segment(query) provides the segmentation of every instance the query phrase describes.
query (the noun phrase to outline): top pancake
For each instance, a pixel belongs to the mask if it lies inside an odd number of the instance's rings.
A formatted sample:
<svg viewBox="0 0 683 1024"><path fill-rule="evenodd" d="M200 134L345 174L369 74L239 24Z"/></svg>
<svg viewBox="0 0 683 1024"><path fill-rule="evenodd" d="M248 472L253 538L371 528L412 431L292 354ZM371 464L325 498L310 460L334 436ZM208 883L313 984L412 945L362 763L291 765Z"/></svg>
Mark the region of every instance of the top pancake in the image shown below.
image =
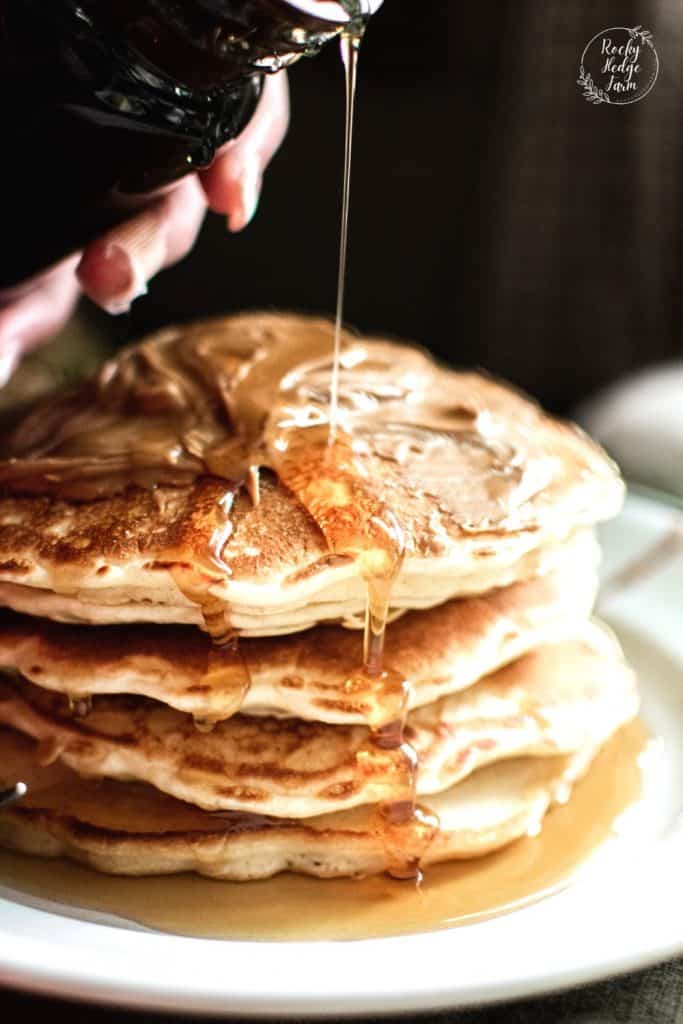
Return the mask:
<svg viewBox="0 0 683 1024"><path fill-rule="evenodd" d="M9 439L0 472L0 602L18 610L63 620L105 623L139 621L202 623L202 615L243 636L293 632L327 620L359 625L368 576L397 572L390 612L432 606L448 599L525 579L547 569L568 537L617 511L623 496L619 478L604 454L573 427L555 421L513 391L482 376L443 369L415 348L391 342L345 336L337 445L327 445L328 387L332 331L327 321L275 314L249 314L161 332L120 355L83 391L35 411Z"/></svg>

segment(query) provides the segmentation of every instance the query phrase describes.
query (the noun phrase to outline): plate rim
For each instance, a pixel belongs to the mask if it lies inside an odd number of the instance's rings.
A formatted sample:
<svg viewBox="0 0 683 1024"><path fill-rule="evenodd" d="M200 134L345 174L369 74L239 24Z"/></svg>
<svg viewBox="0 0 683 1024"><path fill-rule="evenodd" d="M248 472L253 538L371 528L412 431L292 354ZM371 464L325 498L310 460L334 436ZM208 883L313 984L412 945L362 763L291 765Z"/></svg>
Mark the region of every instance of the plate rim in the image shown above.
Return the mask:
<svg viewBox="0 0 683 1024"><path fill-rule="evenodd" d="M675 933L661 929L661 920L650 919L644 931L640 918L638 942L594 962L589 944L582 961L568 968L560 956L551 970L498 980L454 986L443 982L439 988L416 984L411 989L391 990L386 972L382 984L370 992L363 990L331 993L318 984L314 990L281 986L254 997L254 972L247 969L255 946L282 961L283 945L288 950L280 969L280 978L291 978L292 967L315 946L315 967L318 971L329 952L329 961L338 960L338 949L353 950L356 968L377 945L403 947L402 953L413 961L421 951L410 947L445 947L456 933L466 934L479 929L479 941L470 945L470 955L483 961L489 943L483 932L489 922L421 935L334 943L227 942L130 931L69 918L59 918L83 933L82 954L94 929L103 938L120 947L122 933L134 947L150 940L165 949L159 951L173 978L172 964L186 958L188 942L196 953L192 966L200 959L211 972L218 967L227 946L238 972L245 977L241 989L235 985L230 992L215 982L219 972L214 972L212 989L202 974L193 989L157 974L152 985L102 968L102 959L58 968L43 961L39 969L31 968L40 939L21 936L19 954L0 961L0 982L27 993L132 1009L216 1016L227 1012L250 1018L276 1016L281 1018L379 1015L471 1007L562 991L645 967L667 959L683 951L680 918L683 901L678 900L675 911L669 902L668 927L675 923ZM667 889L668 871L655 872L656 890ZM123 959L144 962L137 949L130 947ZM556 896L534 906L547 909L555 904ZM261 955L259 974L270 957ZM584 887L584 902L590 902L589 887ZM514 913L495 920L513 922ZM23 907L48 918L47 912ZM564 893L576 893L581 883ZM402 955L397 968L406 966Z"/></svg>

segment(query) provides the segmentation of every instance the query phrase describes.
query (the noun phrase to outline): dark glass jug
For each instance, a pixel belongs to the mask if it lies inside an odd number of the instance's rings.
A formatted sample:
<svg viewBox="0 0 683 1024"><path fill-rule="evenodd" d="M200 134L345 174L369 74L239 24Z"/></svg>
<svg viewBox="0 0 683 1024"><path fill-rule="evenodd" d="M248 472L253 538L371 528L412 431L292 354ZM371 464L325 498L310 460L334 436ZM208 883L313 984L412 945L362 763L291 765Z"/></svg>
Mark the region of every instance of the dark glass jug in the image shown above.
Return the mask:
<svg viewBox="0 0 683 1024"><path fill-rule="evenodd" d="M0 127L3 155L0 183L5 238L0 263L0 290L9 288L57 261L144 206L157 190L194 169L210 164L220 146L240 133L253 114L259 99L264 73L280 70L301 56L313 54L354 19L364 17L358 0L113 0L0 0ZM369 0L367 11L380 5Z"/></svg>

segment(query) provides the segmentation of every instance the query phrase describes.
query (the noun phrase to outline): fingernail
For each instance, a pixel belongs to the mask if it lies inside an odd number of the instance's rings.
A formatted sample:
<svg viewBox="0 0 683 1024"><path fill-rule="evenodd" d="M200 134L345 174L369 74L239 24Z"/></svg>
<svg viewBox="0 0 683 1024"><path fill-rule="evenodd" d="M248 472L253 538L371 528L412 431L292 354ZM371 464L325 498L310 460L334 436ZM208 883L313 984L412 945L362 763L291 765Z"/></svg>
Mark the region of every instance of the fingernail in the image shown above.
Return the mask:
<svg viewBox="0 0 683 1024"><path fill-rule="evenodd" d="M98 295L91 295L109 313L115 315L127 312L135 299L147 293L147 282L144 274L135 257L118 244L113 244L106 250L106 273L102 275L101 287Z"/></svg>
<svg viewBox="0 0 683 1024"><path fill-rule="evenodd" d="M19 361L19 344L7 343L0 352L0 387L4 387L12 375Z"/></svg>
<svg viewBox="0 0 683 1024"><path fill-rule="evenodd" d="M228 227L231 232L237 232L243 230L253 218L257 209L260 197L262 182L262 174L259 159L255 157L243 166L240 181L240 202L237 208L228 216Z"/></svg>

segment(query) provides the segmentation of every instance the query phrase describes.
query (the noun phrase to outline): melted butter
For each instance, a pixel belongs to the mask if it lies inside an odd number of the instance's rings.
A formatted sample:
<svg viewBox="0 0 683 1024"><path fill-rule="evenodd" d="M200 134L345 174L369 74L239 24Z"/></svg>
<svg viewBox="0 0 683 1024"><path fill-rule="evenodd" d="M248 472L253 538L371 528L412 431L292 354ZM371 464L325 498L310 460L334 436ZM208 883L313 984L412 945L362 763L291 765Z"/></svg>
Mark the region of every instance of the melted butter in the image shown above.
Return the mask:
<svg viewBox="0 0 683 1024"><path fill-rule="evenodd" d="M223 321L167 330L123 352L103 368L94 384L35 409L3 443L5 458L0 459L0 488L18 494L51 494L71 500L90 500L122 492L128 486L188 485L206 474L224 478L239 487L246 480L255 496L255 467L268 464L281 431L297 428L311 443L329 437L332 394L334 327L322 320L264 314L237 316ZM555 466L535 437L539 429L532 406L474 376L455 377L414 348L373 339L358 339L341 331L335 436L352 453L356 471L368 479L380 473L389 482L399 478L406 492L434 495L464 530L517 529L521 506L546 484Z"/></svg>
<svg viewBox="0 0 683 1024"><path fill-rule="evenodd" d="M609 852L608 841L613 844L612 857L620 857L629 844L643 839L637 812L628 829L618 827L620 816L627 820L638 808L643 786L641 763L647 746L647 732L637 721L621 730L598 756L585 778L575 785L570 802L548 812L539 835L518 840L502 850L477 859L431 867L419 889L379 876L358 880L321 880L285 874L263 882L234 883L222 882L187 875L150 878L107 877L65 861L51 861L0 851L0 874L3 884L28 895L121 918L144 926L178 934L238 940L309 940L362 939L428 931L461 925L507 912L551 894L570 883L597 852Z"/></svg>

